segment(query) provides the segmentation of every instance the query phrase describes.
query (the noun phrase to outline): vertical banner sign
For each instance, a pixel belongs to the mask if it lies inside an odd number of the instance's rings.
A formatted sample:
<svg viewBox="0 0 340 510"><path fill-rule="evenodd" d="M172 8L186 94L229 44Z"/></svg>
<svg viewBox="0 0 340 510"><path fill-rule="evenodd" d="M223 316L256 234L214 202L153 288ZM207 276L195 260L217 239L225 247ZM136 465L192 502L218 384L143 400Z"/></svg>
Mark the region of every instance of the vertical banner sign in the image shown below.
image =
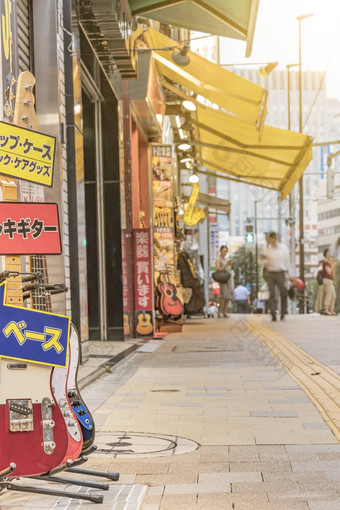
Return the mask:
<svg viewBox="0 0 340 510"><path fill-rule="evenodd" d="M139 229L134 229L133 234L133 243L135 267L135 272L134 276L135 284L135 329L137 337L152 337L154 330L153 297L153 282L152 271L151 248L151 236L150 229L144 228Z"/></svg>
<svg viewBox="0 0 340 510"><path fill-rule="evenodd" d="M175 274L175 254L174 231L173 189L173 171L171 149L171 145L158 145L154 144L152 147L152 159L151 163L152 169L153 212L154 245L155 249L154 261L155 277L161 272L168 271L173 278Z"/></svg>
<svg viewBox="0 0 340 510"><path fill-rule="evenodd" d="M15 97L14 78L17 79L18 75L18 53L16 4L16 0L0 0L0 43L1 47L0 51L1 81L1 88L0 92L1 102L4 106L4 110L1 107L0 120L5 116L9 121L13 122L13 114Z"/></svg>

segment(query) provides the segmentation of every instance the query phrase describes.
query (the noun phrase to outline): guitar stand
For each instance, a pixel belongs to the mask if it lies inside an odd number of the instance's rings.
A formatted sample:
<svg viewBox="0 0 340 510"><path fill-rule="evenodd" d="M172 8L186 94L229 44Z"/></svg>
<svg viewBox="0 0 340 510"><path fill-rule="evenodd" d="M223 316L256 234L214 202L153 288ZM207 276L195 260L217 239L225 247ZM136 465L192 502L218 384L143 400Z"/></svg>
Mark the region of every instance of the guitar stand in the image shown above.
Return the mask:
<svg viewBox="0 0 340 510"><path fill-rule="evenodd" d="M109 490L109 483L102 483L87 481L79 480L71 478L66 478L54 476L42 475L38 475L36 476L31 476L28 478L34 479L65 484L70 485L75 485L92 488L102 490Z"/></svg>
<svg viewBox="0 0 340 510"><path fill-rule="evenodd" d="M30 486L22 485L14 483L10 480L0 479L0 490L5 489L14 491L31 493L48 495L52 496L72 498L90 501L94 503L103 503L103 495L99 494L88 494L51 489L47 489Z"/></svg>
<svg viewBox="0 0 340 510"><path fill-rule="evenodd" d="M118 481L120 476L120 472L112 472L108 471L108 472L94 470L78 468L72 468L74 467L66 469L67 472L71 472L80 474L96 476L106 478L113 481Z"/></svg>
<svg viewBox="0 0 340 510"><path fill-rule="evenodd" d="M103 502L103 495L99 494L88 494L51 489L22 485L12 482L13 478L5 479L5 477L9 475L16 469L16 463L11 463L9 467L1 471L0 472L0 495L5 489L14 491L48 495L60 497L66 497L84 500L99 504ZM69 484L75 483L76 485L100 489L104 490L108 490L110 484L97 484L93 482L86 483L78 480L75 481L46 475L28 477L30 478ZM80 458L81 463L85 462L84 458ZM69 466L73 461L68 461ZM51 471L56 472L57 468Z"/></svg>
<svg viewBox="0 0 340 510"><path fill-rule="evenodd" d="M76 461L71 465L73 466L69 467L66 467L64 471L80 474L95 476L106 478L113 481L118 481L120 476L119 472L110 471L106 472L102 471L80 468L76 467L81 464ZM86 452L87 455L97 450L97 446L96 445L92 445Z"/></svg>

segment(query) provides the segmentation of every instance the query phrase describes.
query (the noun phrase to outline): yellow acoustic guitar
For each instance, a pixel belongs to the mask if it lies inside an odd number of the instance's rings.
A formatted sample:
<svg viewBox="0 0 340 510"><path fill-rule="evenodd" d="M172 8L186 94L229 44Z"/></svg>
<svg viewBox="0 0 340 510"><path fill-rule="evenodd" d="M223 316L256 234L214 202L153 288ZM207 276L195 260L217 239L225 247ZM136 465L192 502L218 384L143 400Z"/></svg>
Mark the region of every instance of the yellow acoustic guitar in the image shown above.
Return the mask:
<svg viewBox="0 0 340 510"><path fill-rule="evenodd" d="M138 321L136 327L136 331L139 335L143 336L150 335L153 331L153 327L150 314L144 311L138 315Z"/></svg>

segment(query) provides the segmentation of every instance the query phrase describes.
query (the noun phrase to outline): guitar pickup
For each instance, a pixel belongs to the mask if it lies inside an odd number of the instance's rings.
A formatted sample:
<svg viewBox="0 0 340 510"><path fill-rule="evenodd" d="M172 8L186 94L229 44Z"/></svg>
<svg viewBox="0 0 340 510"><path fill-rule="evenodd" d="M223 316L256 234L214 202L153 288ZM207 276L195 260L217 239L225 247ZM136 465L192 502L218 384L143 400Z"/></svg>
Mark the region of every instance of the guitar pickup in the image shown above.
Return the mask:
<svg viewBox="0 0 340 510"><path fill-rule="evenodd" d="M25 416L32 414L32 409L29 408L21 405L20 404L12 403L9 407L11 411L14 411L20 414L27 415Z"/></svg>
<svg viewBox="0 0 340 510"><path fill-rule="evenodd" d="M26 432L34 430L33 421L33 414L32 399L22 399L20 400L7 400L9 415L9 430L12 432Z"/></svg>

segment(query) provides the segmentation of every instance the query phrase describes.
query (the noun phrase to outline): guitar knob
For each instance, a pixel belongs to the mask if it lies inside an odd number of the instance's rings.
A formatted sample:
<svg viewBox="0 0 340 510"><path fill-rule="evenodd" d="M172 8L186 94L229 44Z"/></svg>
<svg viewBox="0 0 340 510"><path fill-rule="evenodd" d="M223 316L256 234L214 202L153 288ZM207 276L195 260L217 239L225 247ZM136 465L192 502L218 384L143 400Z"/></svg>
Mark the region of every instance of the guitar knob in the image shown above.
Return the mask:
<svg viewBox="0 0 340 510"><path fill-rule="evenodd" d="M54 450L56 446L56 443L53 441L48 441L44 442L44 449L45 453L49 454L53 453Z"/></svg>
<svg viewBox="0 0 340 510"><path fill-rule="evenodd" d="M75 426L75 422L74 420L70 420L67 422L67 426L69 427L73 427Z"/></svg>
<svg viewBox="0 0 340 510"><path fill-rule="evenodd" d="M73 413L70 411L64 411L63 414L64 417L67 418L71 418L73 417Z"/></svg>
<svg viewBox="0 0 340 510"><path fill-rule="evenodd" d="M71 398L75 397L76 396L76 392L74 390L70 390L69 392L68 390L68 397Z"/></svg>
<svg viewBox="0 0 340 510"><path fill-rule="evenodd" d="M54 420L44 420L43 422L43 426L47 428L52 428L56 425L55 424Z"/></svg>
<svg viewBox="0 0 340 510"><path fill-rule="evenodd" d="M82 416L86 414L86 411L84 410L79 410L78 413L79 416Z"/></svg>

